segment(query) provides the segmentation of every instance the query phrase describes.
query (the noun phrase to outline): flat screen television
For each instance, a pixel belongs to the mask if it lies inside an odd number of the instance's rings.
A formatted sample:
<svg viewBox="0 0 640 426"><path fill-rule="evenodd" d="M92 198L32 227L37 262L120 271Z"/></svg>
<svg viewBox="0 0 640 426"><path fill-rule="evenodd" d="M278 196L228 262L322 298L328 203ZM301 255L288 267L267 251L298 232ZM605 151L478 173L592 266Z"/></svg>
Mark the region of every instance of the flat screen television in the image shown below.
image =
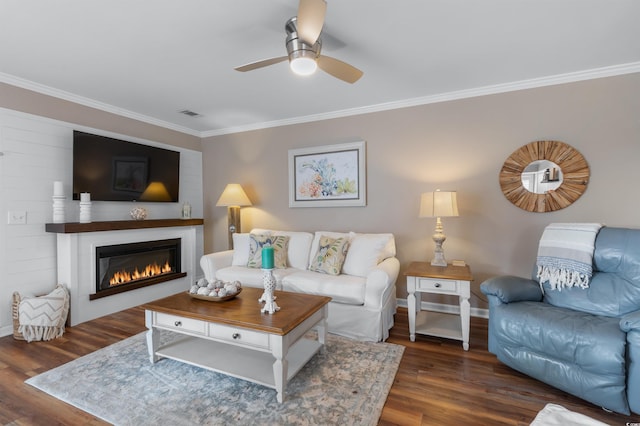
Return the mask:
<svg viewBox="0 0 640 426"><path fill-rule="evenodd" d="M135 201L158 202L179 202L180 152L77 131L73 132L73 200L79 200L82 192L90 193L91 201Z"/></svg>

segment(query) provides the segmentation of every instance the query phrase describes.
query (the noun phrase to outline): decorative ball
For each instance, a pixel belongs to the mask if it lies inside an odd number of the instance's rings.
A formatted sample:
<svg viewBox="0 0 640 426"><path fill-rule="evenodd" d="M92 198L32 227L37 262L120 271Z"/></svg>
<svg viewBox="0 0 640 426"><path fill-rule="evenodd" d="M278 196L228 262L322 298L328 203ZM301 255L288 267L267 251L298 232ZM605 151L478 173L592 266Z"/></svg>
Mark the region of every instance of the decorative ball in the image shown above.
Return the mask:
<svg viewBox="0 0 640 426"><path fill-rule="evenodd" d="M145 208L141 207L134 207L130 212L132 219L137 220L142 220L146 219L147 215L147 211Z"/></svg>
<svg viewBox="0 0 640 426"><path fill-rule="evenodd" d="M210 291L207 287L201 287L197 290L197 294L200 295L209 295Z"/></svg>
<svg viewBox="0 0 640 426"><path fill-rule="evenodd" d="M197 284L198 287L207 287L209 283L208 282L205 278L202 278L198 280L196 284Z"/></svg>
<svg viewBox="0 0 640 426"><path fill-rule="evenodd" d="M189 292L192 294L197 294L198 289L199 289L198 285L195 285L195 284L191 286Z"/></svg>

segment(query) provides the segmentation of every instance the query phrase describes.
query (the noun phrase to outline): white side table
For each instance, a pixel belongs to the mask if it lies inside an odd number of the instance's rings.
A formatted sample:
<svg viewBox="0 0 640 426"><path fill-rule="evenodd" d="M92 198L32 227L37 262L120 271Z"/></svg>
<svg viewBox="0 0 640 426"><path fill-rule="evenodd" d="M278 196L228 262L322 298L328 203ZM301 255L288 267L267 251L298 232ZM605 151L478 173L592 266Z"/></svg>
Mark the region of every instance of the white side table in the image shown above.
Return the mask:
<svg viewBox="0 0 640 426"><path fill-rule="evenodd" d="M416 333L459 340L463 341L463 348L466 352L469 348L470 308L469 300L470 296L470 282L473 280L469 266L454 266L450 264L445 267L435 266L425 262L412 262L406 272L408 297L407 295L410 340L414 342ZM460 314L456 314L425 311L421 310L421 293L439 294L459 296Z"/></svg>

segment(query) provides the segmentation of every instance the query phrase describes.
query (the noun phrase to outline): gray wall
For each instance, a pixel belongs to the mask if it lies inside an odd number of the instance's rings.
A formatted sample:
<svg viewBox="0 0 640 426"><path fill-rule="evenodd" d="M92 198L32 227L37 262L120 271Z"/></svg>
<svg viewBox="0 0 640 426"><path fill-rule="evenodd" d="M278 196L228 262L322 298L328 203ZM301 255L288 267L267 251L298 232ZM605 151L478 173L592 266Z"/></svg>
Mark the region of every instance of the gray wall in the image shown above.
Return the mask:
<svg viewBox="0 0 640 426"><path fill-rule="evenodd" d="M447 240L444 245L447 259L465 259L474 273L472 307L487 307L478 285L486 278L500 274L530 275L535 260L538 239L545 225L552 222L602 222L608 225L640 228L640 199L636 185L640 182L640 73L487 96L316 122L207 138L203 140L204 213L205 217L205 252L227 249L226 209L214 205L226 183L241 183L255 205L242 209L243 229L247 231L254 227L300 230L328 230L395 233L402 273L411 261L430 260L433 248L432 235L435 219L418 219L420 193L439 189L458 190L460 217L443 219ZM591 179L585 194L571 207L552 213L530 213L513 206L503 196L498 183L498 173L505 159L520 146L536 140L560 140L583 153L591 169ZM288 208L288 150L355 141L366 140L368 201L366 207L336 208ZM405 281L401 276L398 282L398 298L406 297ZM456 300L434 299L428 301L452 303Z"/></svg>

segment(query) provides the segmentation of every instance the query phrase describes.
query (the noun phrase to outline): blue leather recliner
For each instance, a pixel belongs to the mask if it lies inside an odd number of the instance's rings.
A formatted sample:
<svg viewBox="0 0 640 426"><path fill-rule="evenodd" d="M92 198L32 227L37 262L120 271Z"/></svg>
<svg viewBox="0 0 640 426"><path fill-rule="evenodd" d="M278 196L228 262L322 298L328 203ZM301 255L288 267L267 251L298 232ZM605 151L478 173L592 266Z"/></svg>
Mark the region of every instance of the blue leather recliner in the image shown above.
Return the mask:
<svg viewBox="0 0 640 426"><path fill-rule="evenodd" d="M548 283L544 283L544 295L536 278L530 279L512 276L502 276L489 279L481 284L481 291L488 297L489 311L488 348L501 362L516 370L606 409L629 415L631 411L640 415L640 230L603 227L596 237L593 261L593 276L587 289L575 287L552 291Z"/></svg>

